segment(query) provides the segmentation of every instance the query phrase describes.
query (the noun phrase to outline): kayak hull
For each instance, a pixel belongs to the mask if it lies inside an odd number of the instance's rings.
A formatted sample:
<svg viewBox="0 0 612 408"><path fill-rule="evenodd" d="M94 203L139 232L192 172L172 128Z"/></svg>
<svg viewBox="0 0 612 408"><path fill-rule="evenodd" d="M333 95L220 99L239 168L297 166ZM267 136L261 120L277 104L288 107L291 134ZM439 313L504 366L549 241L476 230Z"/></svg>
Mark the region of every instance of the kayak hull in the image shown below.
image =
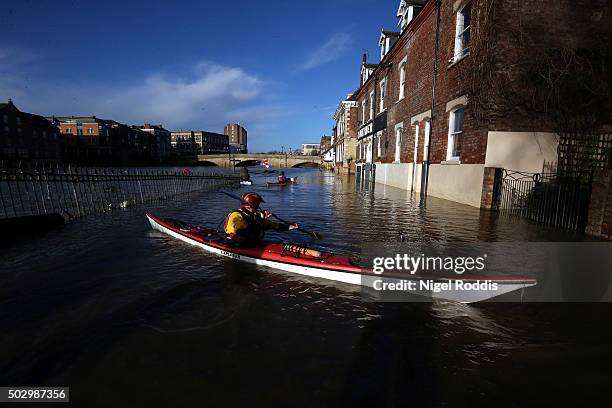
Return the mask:
<svg viewBox="0 0 612 408"><path fill-rule="evenodd" d="M283 186L291 184L297 183L297 177L294 177L287 179L287 181L283 183L275 182L267 182L267 185L270 186Z"/></svg>
<svg viewBox="0 0 612 408"><path fill-rule="evenodd" d="M189 244L200 248L212 253L239 261L305 276L360 286L375 288L376 281L380 281L381 277L368 270L352 264L348 257L326 253L320 258L305 256L298 257L282 253L283 244L277 243L265 243L260 246L249 248L236 248L221 242L215 242L211 237L216 233L212 231L196 227L189 230L182 230L166 220L147 214L148 219L152 228ZM408 277L404 276L396 278L385 275L384 282L399 283L414 282L417 286L426 280L439 283L461 281L468 282L485 281L494 282L497 286L497 290L481 290L467 291L450 289L437 292L424 291L423 296L463 303L471 303L478 302L536 285L537 281L533 279L504 277L498 278L471 276L463 276L459 279L452 277L419 276L415 275Z"/></svg>

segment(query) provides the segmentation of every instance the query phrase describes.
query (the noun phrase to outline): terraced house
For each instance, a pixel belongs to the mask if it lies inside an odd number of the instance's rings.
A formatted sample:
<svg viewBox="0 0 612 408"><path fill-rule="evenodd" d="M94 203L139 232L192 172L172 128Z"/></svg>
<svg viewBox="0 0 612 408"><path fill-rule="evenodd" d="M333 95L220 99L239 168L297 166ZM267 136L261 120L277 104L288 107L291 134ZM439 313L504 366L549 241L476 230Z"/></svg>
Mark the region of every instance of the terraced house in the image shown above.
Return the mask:
<svg viewBox="0 0 612 408"><path fill-rule="evenodd" d="M357 176L368 177L376 182L479 207L489 208L496 169L508 169L525 172L541 172L544 163L557 161L559 138L555 123L544 119L544 113L535 102L543 82L536 78L543 70L546 53L555 50L597 48L596 42L610 29L611 4L602 0L563 0L552 3L536 0L511 1L475 0L401 0L397 11L398 31L383 30L379 36L380 61L372 62L363 56L358 89L339 105L336 115L337 136L333 144L346 149L336 151L336 160L355 156ZM355 151L350 153L343 141L347 136L347 119L355 112Z"/></svg>

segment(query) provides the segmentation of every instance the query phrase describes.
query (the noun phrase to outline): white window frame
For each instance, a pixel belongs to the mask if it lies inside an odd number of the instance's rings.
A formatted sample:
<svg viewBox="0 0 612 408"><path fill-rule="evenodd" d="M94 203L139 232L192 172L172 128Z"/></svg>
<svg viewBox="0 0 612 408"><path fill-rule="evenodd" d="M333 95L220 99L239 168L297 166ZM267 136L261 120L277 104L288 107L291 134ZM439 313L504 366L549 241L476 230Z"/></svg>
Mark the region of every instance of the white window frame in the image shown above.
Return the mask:
<svg viewBox="0 0 612 408"><path fill-rule="evenodd" d="M367 98L368 97L365 97L362 102L362 124L365 124L367 120L366 117L366 110L367 102L366 104Z"/></svg>
<svg viewBox="0 0 612 408"><path fill-rule="evenodd" d="M471 33L471 10L472 2L468 1L457 11L456 18L456 31L455 40L454 55L452 61L456 62L457 61L469 54L469 43L464 45L464 37L466 33ZM465 26L465 12L468 7L470 10L470 25ZM470 40L471 43L471 37Z"/></svg>
<svg viewBox="0 0 612 408"><path fill-rule="evenodd" d="M424 136L423 153L423 162L426 162L428 159L428 146L430 137L431 127L431 123L429 118L425 120L425 132Z"/></svg>
<svg viewBox="0 0 612 408"><path fill-rule="evenodd" d="M398 101L404 99L405 95L405 91L406 73L406 68L407 64L405 60L404 62L401 63L400 68L400 78L399 83L400 81L399 90L399 97Z"/></svg>
<svg viewBox="0 0 612 408"><path fill-rule="evenodd" d="M413 160L413 162L416 168L418 153L418 146L419 138L420 126L418 122L416 123L415 124L414 145Z"/></svg>
<svg viewBox="0 0 612 408"><path fill-rule="evenodd" d="M375 108L375 93L376 92L372 91L370 93L370 112L369 119L372 120L374 116Z"/></svg>
<svg viewBox="0 0 612 408"><path fill-rule="evenodd" d="M401 147L403 136L403 123L400 123L395 126L395 144L394 163L401 163Z"/></svg>
<svg viewBox="0 0 612 408"><path fill-rule="evenodd" d="M415 128L414 137L414 144L413 161L412 174L411 187L411 191L415 190L417 170L418 147L420 128L419 122L415 122L414 124Z"/></svg>
<svg viewBox="0 0 612 408"><path fill-rule="evenodd" d="M449 114L449 129L448 133L447 154L447 161L460 161L460 154L455 156L454 148L457 138L463 136L465 124L465 108L462 104L452 109ZM463 128L459 131L454 131L456 116L458 111L463 110Z"/></svg>
<svg viewBox="0 0 612 408"><path fill-rule="evenodd" d="M385 96L386 98L387 86L387 78L385 77L380 83L380 108L379 112L381 112L382 113L385 109L384 102Z"/></svg>

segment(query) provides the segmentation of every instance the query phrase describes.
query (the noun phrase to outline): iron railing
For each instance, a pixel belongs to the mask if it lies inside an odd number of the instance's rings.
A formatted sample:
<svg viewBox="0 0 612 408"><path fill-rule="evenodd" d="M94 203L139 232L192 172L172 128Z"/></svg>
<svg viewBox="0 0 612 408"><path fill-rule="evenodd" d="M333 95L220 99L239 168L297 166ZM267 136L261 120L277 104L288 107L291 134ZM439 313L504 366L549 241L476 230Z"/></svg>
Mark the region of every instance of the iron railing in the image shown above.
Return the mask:
<svg viewBox="0 0 612 408"><path fill-rule="evenodd" d="M541 224L571 230L583 231L587 223L588 211L591 189L591 175L582 175L578 177L559 177L557 173L528 173L503 169L498 175L495 182L493 202L493 208L505 214L519 216Z"/></svg>
<svg viewBox="0 0 612 408"><path fill-rule="evenodd" d="M0 169L0 218L4 218L55 213L61 214L67 218L76 218L95 213L102 213L139 204L143 204L180 196L199 191L213 190L232 185L238 185L239 178L234 176L154 169L69 167L57 167L35 169Z"/></svg>

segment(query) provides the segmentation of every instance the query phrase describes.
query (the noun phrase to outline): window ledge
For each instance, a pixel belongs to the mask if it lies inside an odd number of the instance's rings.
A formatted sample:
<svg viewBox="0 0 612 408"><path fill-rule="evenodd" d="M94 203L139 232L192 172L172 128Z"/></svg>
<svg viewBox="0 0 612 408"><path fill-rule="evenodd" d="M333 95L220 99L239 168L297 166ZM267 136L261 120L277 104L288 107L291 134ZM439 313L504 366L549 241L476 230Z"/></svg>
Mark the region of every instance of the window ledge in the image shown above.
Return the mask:
<svg viewBox="0 0 612 408"><path fill-rule="evenodd" d="M400 98L396 101L396 104L404 100L405 98L405 96Z"/></svg>
<svg viewBox="0 0 612 408"><path fill-rule="evenodd" d="M451 61L447 68L448 69L452 68L464 59L470 55L470 54L469 50L468 52L464 54L459 57L452 60Z"/></svg>
<svg viewBox="0 0 612 408"><path fill-rule="evenodd" d="M401 164L401 160L397 161L399 160L395 160L391 163L394 164Z"/></svg>
<svg viewBox="0 0 612 408"><path fill-rule="evenodd" d="M444 165L460 165L461 163L459 159L451 159L449 160L443 161L439 164Z"/></svg>

